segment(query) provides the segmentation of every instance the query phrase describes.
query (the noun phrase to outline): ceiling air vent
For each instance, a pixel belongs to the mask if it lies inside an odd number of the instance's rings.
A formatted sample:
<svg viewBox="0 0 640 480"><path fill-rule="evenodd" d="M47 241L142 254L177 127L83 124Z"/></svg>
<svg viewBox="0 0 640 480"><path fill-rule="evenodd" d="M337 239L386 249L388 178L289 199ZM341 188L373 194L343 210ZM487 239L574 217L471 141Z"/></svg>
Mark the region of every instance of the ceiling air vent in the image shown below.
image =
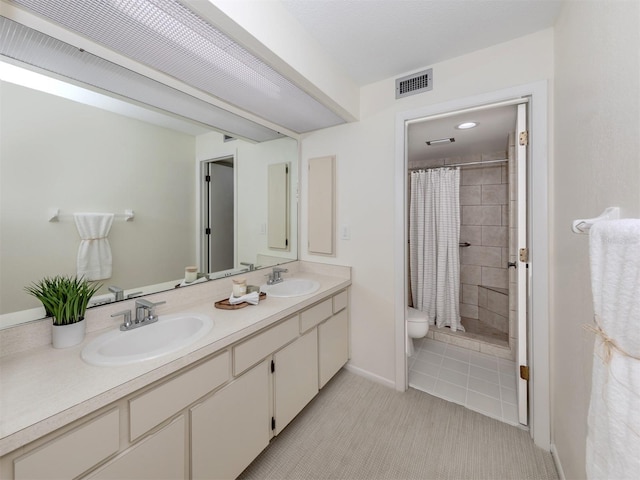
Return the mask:
<svg viewBox="0 0 640 480"><path fill-rule="evenodd" d="M433 77L432 68L424 71L400 78L396 80L396 99L432 90L433 86Z"/></svg>

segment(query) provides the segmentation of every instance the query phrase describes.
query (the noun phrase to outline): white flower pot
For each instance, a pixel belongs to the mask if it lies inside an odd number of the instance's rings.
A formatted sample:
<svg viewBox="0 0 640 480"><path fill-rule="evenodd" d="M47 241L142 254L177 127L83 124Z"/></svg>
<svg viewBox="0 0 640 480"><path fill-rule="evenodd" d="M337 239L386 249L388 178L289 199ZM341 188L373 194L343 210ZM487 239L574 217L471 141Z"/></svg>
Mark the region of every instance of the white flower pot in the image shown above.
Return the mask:
<svg viewBox="0 0 640 480"><path fill-rule="evenodd" d="M67 348L81 343L85 339L86 325L86 321L84 319L73 324L63 325L52 325L52 346L55 348Z"/></svg>

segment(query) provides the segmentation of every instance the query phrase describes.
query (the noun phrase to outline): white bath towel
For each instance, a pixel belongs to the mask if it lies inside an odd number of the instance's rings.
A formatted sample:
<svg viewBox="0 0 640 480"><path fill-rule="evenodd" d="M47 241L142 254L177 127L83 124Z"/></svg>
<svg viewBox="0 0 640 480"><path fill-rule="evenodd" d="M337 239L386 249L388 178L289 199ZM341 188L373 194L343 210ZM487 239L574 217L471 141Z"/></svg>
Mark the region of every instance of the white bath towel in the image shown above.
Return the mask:
<svg viewBox="0 0 640 480"><path fill-rule="evenodd" d="M234 297L233 294L229 297L229 304L234 305L245 302L256 306L259 302L259 292L256 291L239 297Z"/></svg>
<svg viewBox="0 0 640 480"><path fill-rule="evenodd" d="M594 324L596 335L593 364L592 389L588 417L588 432L586 446L586 470L589 479L637 479L640 474L640 220L625 219L599 222L590 229L590 249L592 288L595 317Z"/></svg>
<svg viewBox="0 0 640 480"><path fill-rule="evenodd" d="M114 214L108 213L75 213L74 217L77 229L81 238L81 242L79 248L77 258L77 275L83 277L88 280L97 280L110 278L112 274L112 256L109 242L107 238L114 218Z"/></svg>

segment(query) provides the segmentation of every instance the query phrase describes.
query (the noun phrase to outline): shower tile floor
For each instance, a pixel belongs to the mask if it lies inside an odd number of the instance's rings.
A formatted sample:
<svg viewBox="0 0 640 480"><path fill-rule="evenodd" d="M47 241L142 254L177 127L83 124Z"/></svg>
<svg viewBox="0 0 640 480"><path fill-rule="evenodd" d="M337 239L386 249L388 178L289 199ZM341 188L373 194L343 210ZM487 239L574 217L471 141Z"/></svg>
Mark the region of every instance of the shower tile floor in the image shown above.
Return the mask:
<svg viewBox="0 0 640 480"><path fill-rule="evenodd" d="M414 342L415 354L408 359L409 365L409 386L432 395L464 406L470 409L512 425L519 426L517 408L515 363L492 355L468 350L457 346L427 338Z"/></svg>

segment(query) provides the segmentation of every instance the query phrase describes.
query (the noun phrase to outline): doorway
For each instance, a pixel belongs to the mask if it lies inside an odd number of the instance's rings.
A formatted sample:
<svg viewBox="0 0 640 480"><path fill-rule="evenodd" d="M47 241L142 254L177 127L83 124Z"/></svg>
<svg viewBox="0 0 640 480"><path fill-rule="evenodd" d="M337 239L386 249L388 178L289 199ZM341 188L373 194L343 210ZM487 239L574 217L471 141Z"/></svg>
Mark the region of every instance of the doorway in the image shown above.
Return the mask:
<svg viewBox="0 0 640 480"><path fill-rule="evenodd" d="M447 172L456 173L458 194L428 200L431 183L413 192L410 185L407 225L411 232L409 244L409 306L419 310L432 323L426 339L407 339L416 347L408 360L409 386L457 403L513 425L527 425L527 384L520 376L521 367L528 368L526 347L527 261L519 261L518 251L526 248L526 177L527 173L526 146L517 144L518 133L527 131L526 98L515 104L486 105L482 108L415 119L407 123L407 164L410 177L430 178ZM430 212L424 211L424 200L433 207L445 210L456 218L459 233L451 250L442 250L443 243L454 231L439 232L443 225ZM433 290L441 279L450 285L448 298L437 298ZM449 278L457 277L453 285L438 270L447 268ZM439 250L437 261L426 254L425 250ZM440 254L456 265L445 266ZM519 298L526 308L518 310Z"/></svg>
<svg viewBox="0 0 640 480"><path fill-rule="evenodd" d="M199 271L208 273L222 271L234 268L235 260L235 193L234 156L229 156L202 162L200 171L202 217L200 237L201 264Z"/></svg>
<svg viewBox="0 0 640 480"><path fill-rule="evenodd" d="M396 366L396 390L405 391L408 386L406 344L407 337L405 317L407 312L407 276L406 268L408 249L406 231L407 162L406 153L406 124L412 120L438 115L448 115L452 112L464 110L482 109L486 105L504 102L512 104L525 97L529 97L529 130L536 133L531 138L529 149L531 154L527 181L528 201L527 217L530 225L528 245L531 251L528 271L530 275L529 294L532 300L529 310L530 320L527 326L528 350L530 357L531 374L529 385L529 428L535 443L545 450L550 449L549 350L549 320L548 316L549 298L548 261L549 257L548 238L549 227L548 222L548 100L547 83L543 81L455 100L398 113L396 117L395 208L395 263L400 267L395 270L395 316L396 334L395 338Z"/></svg>

